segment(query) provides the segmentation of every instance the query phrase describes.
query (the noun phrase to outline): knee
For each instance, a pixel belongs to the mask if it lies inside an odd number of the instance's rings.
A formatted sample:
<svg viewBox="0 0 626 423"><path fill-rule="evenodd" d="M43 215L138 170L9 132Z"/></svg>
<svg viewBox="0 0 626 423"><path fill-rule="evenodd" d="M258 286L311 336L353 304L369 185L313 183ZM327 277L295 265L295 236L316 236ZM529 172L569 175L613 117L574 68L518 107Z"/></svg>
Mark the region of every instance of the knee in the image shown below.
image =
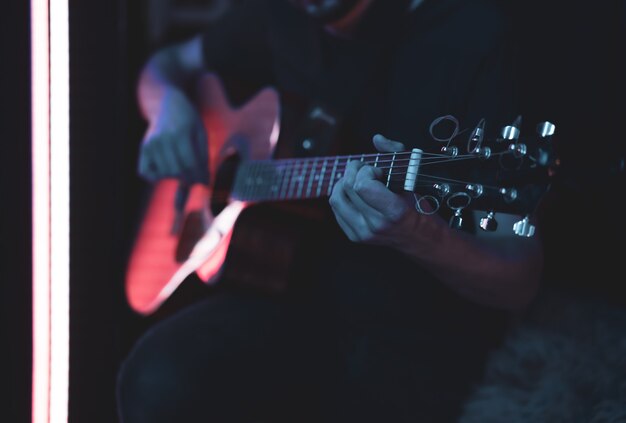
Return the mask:
<svg viewBox="0 0 626 423"><path fill-rule="evenodd" d="M145 422L157 422L174 421L173 409L169 409L175 401L176 393L180 388L180 383L177 379L177 374L168 360L160 359L158 355L154 354L140 346L135 348L121 365L117 376L116 395L118 410L120 421L124 423Z"/></svg>

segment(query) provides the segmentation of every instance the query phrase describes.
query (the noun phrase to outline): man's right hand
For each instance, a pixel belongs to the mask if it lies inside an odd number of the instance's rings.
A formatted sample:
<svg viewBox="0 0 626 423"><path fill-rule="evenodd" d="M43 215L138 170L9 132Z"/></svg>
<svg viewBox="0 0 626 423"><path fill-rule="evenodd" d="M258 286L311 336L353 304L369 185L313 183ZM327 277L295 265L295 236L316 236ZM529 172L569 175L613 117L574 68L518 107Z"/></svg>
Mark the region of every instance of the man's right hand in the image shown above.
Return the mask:
<svg viewBox="0 0 626 423"><path fill-rule="evenodd" d="M150 122L141 146L138 167L138 172L141 177L151 182L166 178L177 178L186 184L201 183L208 184L208 147L206 133L200 116L191 102L183 92L174 88L169 88L163 94L158 112Z"/></svg>

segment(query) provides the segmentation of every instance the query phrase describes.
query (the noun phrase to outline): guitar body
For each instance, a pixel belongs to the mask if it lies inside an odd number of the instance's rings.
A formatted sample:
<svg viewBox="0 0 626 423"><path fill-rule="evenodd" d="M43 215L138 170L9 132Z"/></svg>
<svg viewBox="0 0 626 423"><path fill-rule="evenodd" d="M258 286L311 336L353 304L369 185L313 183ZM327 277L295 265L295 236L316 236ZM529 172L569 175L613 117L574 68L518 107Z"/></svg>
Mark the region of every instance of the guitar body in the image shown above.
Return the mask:
<svg viewBox="0 0 626 423"><path fill-rule="evenodd" d="M152 314L175 291L188 276L195 272L202 281L208 284L215 283L224 272L224 264L233 240L243 247L240 254L235 254L234 261L246 259L268 247L260 245L260 234L243 230L234 235L234 228L242 226L249 219L239 219L241 213L253 203L231 200L228 190L237 161L269 159L272 155L278 138L279 101L277 92L269 87L261 91L241 108L235 109L231 107L220 80L214 74L207 74L199 83L198 104L207 133L209 157L210 186L195 185L191 188L184 214L184 222L180 230L173 230L176 214L174 205L178 182L174 180L164 180L155 184L132 249L127 268L125 287L128 301L133 310L141 314ZM277 263L285 263L289 254L274 251ZM240 269L238 277L251 280L250 271ZM266 278L275 282L282 273L279 269ZM274 264L261 259L269 269L278 269Z"/></svg>

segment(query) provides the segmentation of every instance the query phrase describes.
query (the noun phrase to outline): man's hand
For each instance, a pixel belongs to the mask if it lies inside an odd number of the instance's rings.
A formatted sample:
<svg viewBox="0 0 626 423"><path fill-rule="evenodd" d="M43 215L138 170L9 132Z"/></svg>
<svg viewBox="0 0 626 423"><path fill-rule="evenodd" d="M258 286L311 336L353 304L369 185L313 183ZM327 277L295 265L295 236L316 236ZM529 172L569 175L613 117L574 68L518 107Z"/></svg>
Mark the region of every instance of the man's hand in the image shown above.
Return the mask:
<svg viewBox="0 0 626 423"><path fill-rule="evenodd" d="M162 102L159 106L159 111L150 123L141 146L138 167L138 173L145 179L152 182L164 178L178 178L187 184L198 183L208 183L208 149L206 133L199 115L193 105L181 90L169 89L163 94Z"/></svg>
<svg viewBox="0 0 626 423"><path fill-rule="evenodd" d="M330 200L331 207L340 226L351 241L362 242L393 247L405 251L410 248L415 248L411 244L415 243L415 230L423 219L434 219L430 216L421 215L413 208L414 200L413 195L399 195L389 190L380 180L384 173L381 169L366 165L359 161L353 161L348 164L343 177L335 185ZM374 144L380 152L391 152L406 151L402 143L392 141L380 135L376 135L373 139Z"/></svg>

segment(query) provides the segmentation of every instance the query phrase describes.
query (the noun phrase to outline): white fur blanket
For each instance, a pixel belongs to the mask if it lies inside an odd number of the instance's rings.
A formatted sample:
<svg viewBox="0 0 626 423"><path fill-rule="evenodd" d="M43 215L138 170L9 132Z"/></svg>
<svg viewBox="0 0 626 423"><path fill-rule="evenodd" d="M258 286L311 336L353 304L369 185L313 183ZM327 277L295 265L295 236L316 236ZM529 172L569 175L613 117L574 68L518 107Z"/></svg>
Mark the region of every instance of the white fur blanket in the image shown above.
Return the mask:
<svg viewBox="0 0 626 423"><path fill-rule="evenodd" d="M557 292L542 294L529 314L515 326L502 347L494 351L488 362L484 380L475 390L466 405L459 423L626 423L626 307L611 306L604 301L569 297Z"/></svg>

